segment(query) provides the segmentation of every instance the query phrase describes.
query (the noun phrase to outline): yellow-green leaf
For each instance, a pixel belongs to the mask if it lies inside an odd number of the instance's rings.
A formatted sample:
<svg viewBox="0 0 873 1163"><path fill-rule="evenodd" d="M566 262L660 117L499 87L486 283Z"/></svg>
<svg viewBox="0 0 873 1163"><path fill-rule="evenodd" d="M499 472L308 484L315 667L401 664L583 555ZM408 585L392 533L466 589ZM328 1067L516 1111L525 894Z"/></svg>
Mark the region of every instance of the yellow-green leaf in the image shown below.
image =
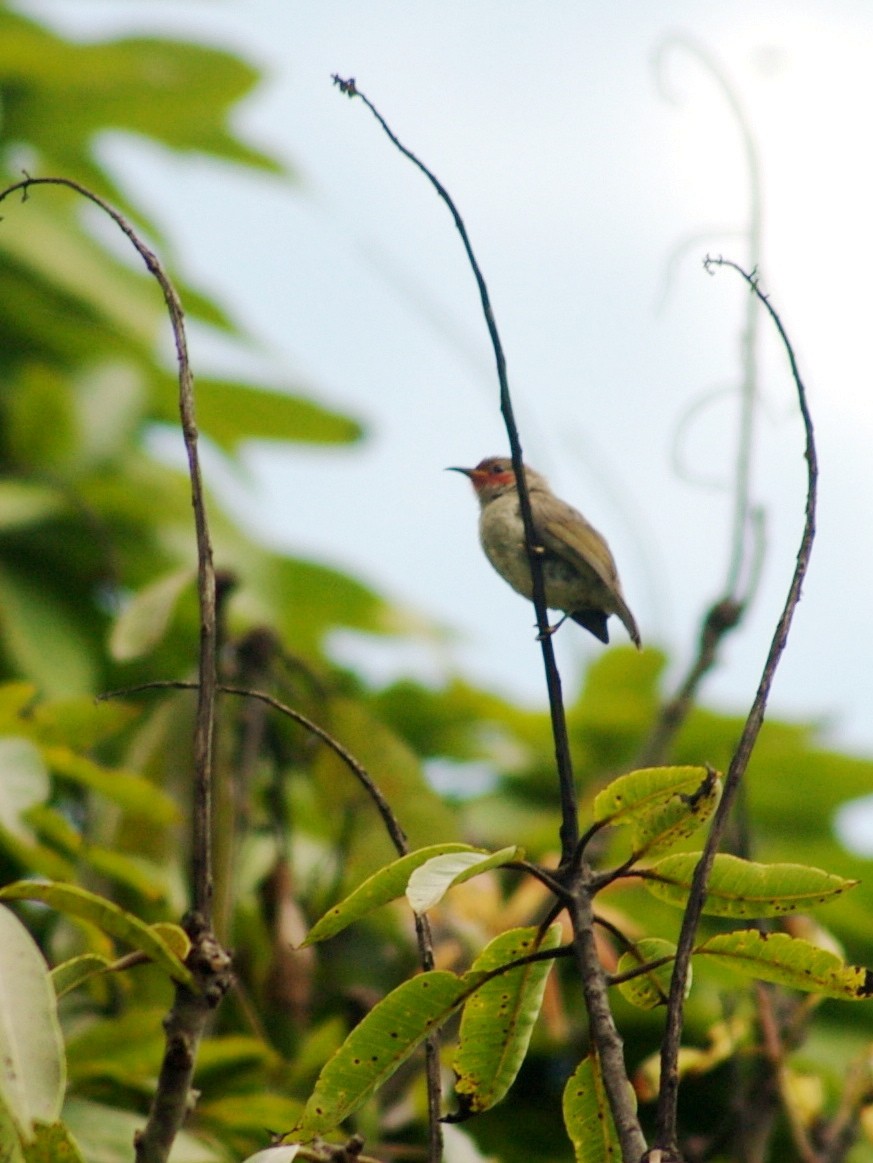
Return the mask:
<svg viewBox="0 0 873 1163"><path fill-rule="evenodd" d="M565 1125L574 1149L576 1163L621 1163L622 1156L620 1144L605 1089L599 1062L593 1053L581 1061L565 1086L562 1103Z"/></svg>
<svg viewBox="0 0 873 1163"><path fill-rule="evenodd" d="M674 766L639 769L621 776L610 782L595 798L593 808L593 822L613 825L634 823L673 798L693 796L707 779L709 769L699 766Z"/></svg>
<svg viewBox="0 0 873 1163"><path fill-rule="evenodd" d="M473 851L448 853L434 856L412 872L406 890L407 899L414 912L420 915L436 905L451 887L464 882L491 869L524 858L524 849L511 845L491 854Z"/></svg>
<svg viewBox="0 0 873 1163"><path fill-rule="evenodd" d="M432 1031L438 1028L458 1009L476 983L471 974L461 978L447 971L434 971L421 974L405 982L379 1002L352 1031L343 1044L323 1068L300 1121L289 1133L301 1139L323 1134L335 1128L364 1103L380 1084L386 1081Z"/></svg>
<svg viewBox="0 0 873 1163"><path fill-rule="evenodd" d="M710 915L744 918L778 916L812 908L856 886L858 882L803 865L790 863L760 864L725 853L716 855L708 884L704 912ZM664 857L649 868L643 883L650 893L671 904L685 907L694 871L701 853L684 853Z"/></svg>
<svg viewBox="0 0 873 1163"><path fill-rule="evenodd" d="M194 585L196 575L194 570L186 566L163 576L140 590L126 605L114 624L109 643L110 654L118 661L127 662L140 658L153 650L165 635L173 613L183 592Z"/></svg>
<svg viewBox="0 0 873 1163"><path fill-rule="evenodd" d="M834 953L784 933L762 933L757 930L750 929L713 936L697 948L694 954L708 957L750 976L804 991L847 1000L866 1000L873 996L873 972L863 967L847 965Z"/></svg>
<svg viewBox="0 0 873 1163"><path fill-rule="evenodd" d="M412 872L431 858L447 853L477 853L481 851L460 843L450 843L422 848L390 863L372 875L342 901L330 909L312 928L303 943L304 946L325 940L335 935L352 923L392 900L399 898L404 894Z"/></svg>
<svg viewBox="0 0 873 1163"><path fill-rule="evenodd" d="M652 1009L667 1002L676 948L675 944L662 938L643 938L636 942L634 951L626 951L620 958L615 971L616 977L638 969L644 965L651 963L653 967L618 985L620 992L634 1006L641 1009ZM690 988L690 973L687 987Z"/></svg>
<svg viewBox="0 0 873 1163"><path fill-rule="evenodd" d="M196 986L192 975L175 953L161 933L105 898L73 885L30 881L20 881L4 886L0 891L0 899L39 901L66 914L92 923L114 938L137 949L165 971L170 977L194 990Z"/></svg>
<svg viewBox="0 0 873 1163"><path fill-rule="evenodd" d="M461 1104L459 1113L451 1119L456 1121L489 1109L502 1099L514 1081L527 1051L553 960L545 960L517 967L490 979L474 992L464 1006L458 1049L452 1064L456 1077L456 1090ZM538 929L533 927L510 930L491 941L475 960L471 971L485 973L540 949L551 950L560 944L561 926L551 925L537 944Z"/></svg>

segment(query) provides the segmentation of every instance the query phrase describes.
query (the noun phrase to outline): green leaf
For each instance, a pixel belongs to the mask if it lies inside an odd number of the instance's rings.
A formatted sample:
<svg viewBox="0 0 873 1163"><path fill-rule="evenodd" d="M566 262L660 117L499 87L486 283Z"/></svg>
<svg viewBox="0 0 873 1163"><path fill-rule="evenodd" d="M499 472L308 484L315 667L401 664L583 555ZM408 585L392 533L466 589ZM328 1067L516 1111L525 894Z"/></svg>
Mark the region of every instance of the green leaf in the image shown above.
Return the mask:
<svg viewBox="0 0 873 1163"><path fill-rule="evenodd" d="M364 430L358 422L305 397L280 390L200 377L197 381L197 411L198 427L220 447L232 454L244 440L283 441L329 445L351 443L361 438ZM176 381L168 379L165 384L160 418L178 425L178 389Z"/></svg>
<svg viewBox="0 0 873 1163"><path fill-rule="evenodd" d="M61 812L43 805L38 805L28 810L27 821L39 838L81 866L85 866L121 885L134 890L146 901L157 904L168 895L165 869L143 859L89 843ZM55 879L67 880L66 875Z"/></svg>
<svg viewBox="0 0 873 1163"><path fill-rule="evenodd" d="M38 689L34 683L23 681L11 681L0 684L0 730L5 734L18 734L22 727L22 716L29 716L33 714L33 705L38 693Z"/></svg>
<svg viewBox="0 0 873 1163"><path fill-rule="evenodd" d="M126 605L114 624L110 637L109 648L112 657L121 662L129 662L148 654L163 638L166 633L174 611L182 594L196 583L196 570L186 566L161 577L138 592Z"/></svg>
<svg viewBox="0 0 873 1163"><path fill-rule="evenodd" d="M621 1163L622 1156L620 1144L604 1086L600 1065L596 1054L592 1053L581 1061L565 1086L562 1105L565 1125L574 1149L576 1163Z"/></svg>
<svg viewBox="0 0 873 1163"><path fill-rule="evenodd" d="M63 1123L55 1123L49 1126L39 1125L36 1129L34 1140L25 1147L25 1163L86 1163L76 1143Z"/></svg>
<svg viewBox="0 0 873 1163"><path fill-rule="evenodd" d="M593 819L595 823L615 825L628 824L637 825L655 810L660 810L672 799L682 800L695 796L709 781L710 774L707 768L700 766L674 766L639 769L621 776L610 782L595 798L593 808Z"/></svg>
<svg viewBox="0 0 873 1163"><path fill-rule="evenodd" d="M420 849L394 861L371 876L341 902L333 907L312 927L303 943L303 947L325 940L335 935L357 920L404 894L412 872L433 857L452 852L479 852L466 844L450 843Z"/></svg>
<svg viewBox="0 0 873 1163"><path fill-rule="evenodd" d="M61 997L77 988L86 981L97 975L104 973L110 969L112 963L108 958L95 954L87 953L70 959L60 964L51 970L51 979L57 998Z"/></svg>
<svg viewBox="0 0 873 1163"><path fill-rule="evenodd" d="M0 529L7 530L39 523L65 510L68 506L68 501L59 489L49 485L23 480L10 479L0 481Z"/></svg>
<svg viewBox="0 0 873 1163"><path fill-rule="evenodd" d="M776 916L807 910L839 895L856 886L860 882L846 879L818 869L792 863L760 864L725 853L716 855L708 885L704 913L717 916L752 918ZM643 883L651 894L673 905L684 907L687 901L694 870L700 858L700 852L669 855L651 866Z"/></svg>
<svg viewBox="0 0 873 1163"><path fill-rule="evenodd" d="M675 943L656 937L639 939L635 944L635 949L622 954L616 967L615 976L621 975L637 969L642 965L668 959L666 963L653 968L618 985L619 990L629 1003L638 1008L646 1010L665 1004L668 998L676 948ZM688 985L690 989L690 974Z"/></svg>
<svg viewBox="0 0 873 1163"><path fill-rule="evenodd" d="M42 189L29 195L27 205L11 214L4 208L4 222L0 223L0 245L3 253L24 269L21 281L41 283L53 299L72 302L82 317L81 322L92 334L96 323L101 337L104 330L117 333L114 342L110 342L109 353L118 347L118 334L124 336L136 354L145 359L155 341L164 318L160 292L152 279L107 256L106 251L83 228L71 210L72 205L81 206L81 198L67 190ZM88 353L81 351L81 362L86 362Z"/></svg>
<svg viewBox="0 0 873 1163"><path fill-rule="evenodd" d="M375 718L365 705L349 697L334 697L324 707L323 724L356 758L377 781L382 793L403 825L413 849L423 848L437 838L447 843L458 839L459 827L457 816L428 783L418 758L404 742ZM313 780L325 812L339 825L345 811L354 822L353 828L345 832L344 867L347 884L357 884L376 869L394 859L396 852L381 824L375 826L378 818L372 801L344 763L329 749L321 748L313 769Z"/></svg>
<svg viewBox="0 0 873 1163"><path fill-rule="evenodd" d="M40 702L28 708L25 721L21 724L22 732L27 731L29 737L40 744L61 744L78 751L87 750L117 734L139 716L140 711L135 707L117 700L97 702L91 696Z"/></svg>
<svg viewBox="0 0 873 1163"><path fill-rule="evenodd" d="M25 1141L32 1140L35 1122L52 1124L59 1116L64 1093L66 1072L63 1041L57 1015L56 998L42 954L24 926L10 910L0 907L0 1091Z"/></svg>
<svg viewBox="0 0 873 1163"><path fill-rule="evenodd" d="M196 991L196 985L190 971L183 965L161 933L105 898L73 885L27 881L20 881L0 888L0 899L39 901L66 914L92 923L114 938L140 951L168 974L171 978Z"/></svg>
<svg viewBox="0 0 873 1163"><path fill-rule="evenodd" d="M290 1133L302 1139L322 1134L335 1128L362 1105L378 1087L389 1078L431 1032L439 1028L461 1005L475 983L470 974L462 979L447 971L435 971L421 974L403 983L378 1003L353 1030L340 1048L327 1063L321 1072L300 1121Z"/></svg>
<svg viewBox="0 0 873 1163"><path fill-rule="evenodd" d="M52 770L57 774L95 791L112 802L116 803L127 811L157 825L165 825L175 822L178 818L179 809L171 797L153 782L137 774L117 769L106 768L62 745L43 747L43 755Z"/></svg>
<svg viewBox="0 0 873 1163"><path fill-rule="evenodd" d="M0 1160L4 1163L25 1163L22 1141L12 1116L0 1090Z"/></svg>
<svg viewBox="0 0 873 1163"><path fill-rule="evenodd" d="M63 696L92 692L95 686L96 666L91 647L73 613L65 608L56 596L44 588L35 589L31 578L12 569L7 563L0 570L0 607L3 611L0 630L3 646L17 669L33 678L41 689L50 696Z"/></svg>
<svg viewBox="0 0 873 1163"><path fill-rule="evenodd" d="M92 1163L107 1160L115 1161L130 1160L135 1134L144 1127L145 1116L81 1098L70 1098L65 1104L63 1113L65 1125L74 1136L85 1156ZM171 1163L226 1163L227 1156L183 1131L174 1139Z"/></svg>
<svg viewBox="0 0 873 1163"><path fill-rule="evenodd" d="M695 949L695 955L707 956L722 964L748 975L803 991L846 1000L866 1000L873 996L873 972L863 967L847 965L833 953L801 939L782 933L764 933L749 929L714 936Z"/></svg>
<svg viewBox="0 0 873 1163"><path fill-rule="evenodd" d="M274 172L280 168L274 160L235 138L227 127L230 108L251 90L258 78L257 70L233 54L194 43L152 38L131 38L90 43L71 43L20 16L4 12L0 21L0 75L27 76L29 84L16 86L6 112L6 137L31 141L52 160L81 160L96 132L110 126L151 137L175 149L203 152ZM62 128L48 114L66 98L69 109Z"/></svg>
<svg viewBox="0 0 873 1163"><path fill-rule="evenodd" d="M452 1064L456 1077L456 1091L460 1099L460 1111L451 1121L457 1121L489 1109L502 1099L516 1078L527 1051L535 1022L539 1014L547 979L553 965L552 959L514 968L487 981L466 1001L461 1022L459 1046ZM549 928L538 943L538 927L509 930L491 941L473 963L472 972L488 972L539 949L555 949L561 941L561 926L556 924Z"/></svg>
<svg viewBox="0 0 873 1163"><path fill-rule="evenodd" d="M447 853L434 856L415 869L411 875L406 890L407 900L415 913L421 915L441 901L449 889L489 870L524 858L524 850L516 846L509 846L491 854L472 851Z"/></svg>

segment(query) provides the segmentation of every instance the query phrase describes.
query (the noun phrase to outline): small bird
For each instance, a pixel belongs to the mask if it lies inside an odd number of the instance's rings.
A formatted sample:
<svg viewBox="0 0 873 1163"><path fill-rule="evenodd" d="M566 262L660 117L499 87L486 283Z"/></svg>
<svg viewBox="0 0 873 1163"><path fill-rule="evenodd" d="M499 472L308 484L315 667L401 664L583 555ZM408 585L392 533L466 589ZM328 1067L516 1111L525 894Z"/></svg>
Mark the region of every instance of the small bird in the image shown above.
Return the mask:
<svg viewBox="0 0 873 1163"><path fill-rule="evenodd" d="M582 514L552 493L544 477L525 465L525 477L531 505L535 542L541 548L546 606L565 612L556 629L568 616L606 644L609 640L607 618L616 613L638 649L642 646L637 624L624 598L615 563L606 541ZM484 459L474 468L450 467L470 478L480 504L479 534L482 547L492 566L515 591L532 601L533 587L513 466L510 458L493 456Z"/></svg>

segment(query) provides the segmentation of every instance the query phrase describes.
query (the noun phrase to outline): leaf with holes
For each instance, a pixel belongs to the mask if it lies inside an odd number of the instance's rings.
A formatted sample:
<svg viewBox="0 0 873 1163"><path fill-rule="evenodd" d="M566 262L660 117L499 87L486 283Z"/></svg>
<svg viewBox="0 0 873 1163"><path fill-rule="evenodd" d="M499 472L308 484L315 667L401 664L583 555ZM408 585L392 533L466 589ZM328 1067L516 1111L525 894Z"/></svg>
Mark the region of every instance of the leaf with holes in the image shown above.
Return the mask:
<svg viewBox="0 0 873 1163"><path fill-rule="evenodd" d="M469 974L462 978L447 971L434 971L421 974L405 982L380 1001L353 1030L322 1070L299 1123L290 1133L300 1139L321 1135L335 1128L362 1105L379 1086L387 1080L424 1040L456 1011L475 987L479 975Z"/></svg>
<svg viewBox="0 0 873 1163"><path fill-rule="evenodd" d="M709 915L743 918L757 918L783 915L807 910L847 891L860 883L811 867L790 863L760 864L723 853L716 855L708 883L704 912ZM697 852L667 856L649 867L643 883L651 894L671 904L684 908L687 902L693 875L701 854Z"/></svg>
<svg viewBox="0 0 873 1163"><path fill-rule="evenodd" d="M750 976L803 991L846 1000L866 1000L873 996L873 972L863 967L847 965L834 953L784 933L764 933L751 929L716 935L705 942L694 951L696 955L714 959L720 963Z"/></svg>
<svg viewBox="0 0 873 1163"><path fill-rule="evenodd" d="M599 1062L594 1053L582 1060L565 1086L562 1103L565 1125L574 1149L576 1163L621 1163L622 1156L620 1144L605 1089Z"/></svg>
<svg viewBox="0 0 873 1163"><path fill-rule="evenodd" d="M527 1052L533 1028L540 1011L544 990L554 960L546 960L517 967L488 980L466 1002L461 1023L459 1045L452 1064L457 1079L455 1088L460 1100L460 1111L450 1119L455 1122L489 1109L502 1099L514 1081ZM554 924L537 943L538 928L533 927L510 930L491 941L475 960L471 971L485 973L538 950L554 950L560 942L561 926Z"/></svg>

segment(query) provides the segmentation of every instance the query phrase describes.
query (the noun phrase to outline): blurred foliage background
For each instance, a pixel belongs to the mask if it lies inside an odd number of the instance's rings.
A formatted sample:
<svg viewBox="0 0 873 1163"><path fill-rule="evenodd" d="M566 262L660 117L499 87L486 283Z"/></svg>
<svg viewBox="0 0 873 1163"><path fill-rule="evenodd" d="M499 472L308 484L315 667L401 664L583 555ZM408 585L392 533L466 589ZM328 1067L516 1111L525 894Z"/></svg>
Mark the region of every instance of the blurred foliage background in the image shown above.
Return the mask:
<svg viewBox="0 0 873 1163"><path fill-rule="evenodd" d="M158 288L83 201L64 188L41 188L4 202L0 234L0 861L4 880L42 874L103 893L147 921L176 920L186 907L192 695L161 691L96 704L94 694L156 680L193 678L197 655L194 540L188 479L153 453L155 431L176 425L176 388L169 329ZM264 706L226 698L220 706L216 816L217 913L221 936L235 949L239 980L201 1053L196 1083L202 1096L175 1160L240 1159L292 1124L322 1063L358 1016L417 965L411 920L403 908L387 909L316 950L294 951L311 921L393 853L373 811L341 763L302 729ZM328 728L373 773L415 846L456 838L488 846L521 843L534 861L555 858L559 816L548 717L457 678L437 690L409 679L381 688L330 661L329 636L339 628L369 635L413 635L423 627L359 581L313 561L279 556L253 541L213 498L210 515L221 584L222 670L225 681L266 691ZM162 254L192 320L249 342L204 289L187 285L156 225L98 161L99 135L108 128L152 139L182 154L202 154L294 179L228 128L229 113L258 80L248 64L215 48L148 38L75 45L0 4L0 165L5 186L27 172L75 178L115 204ZM850 961L873 965L873 884L868 863L840 847L833 828L838 807L872 788L873 762L823 750L813 725L768 723L749 774L744 841L755 858L804 861L863 882L817 918ZM146 1111L160 1059L170 986L155 970L140 967L93 981L61 1002L70 1078L64 1117L89 1161L129 1159L133 1128ZM578 985L564 971L552 980L534 1048L508 1104L450 1133L447 1159L477 1148L508 1162L570 1158L559 1115L561 1089L586 1045ZM584 806L608 777L632 768L664 699L662 655L614 646L583 675L565 676L570 731ZM681 1108L685 1133L718 1143L761 1077L753 992L712 970L700 971L689 1003L687 1041L701 1049L698 1075L687 1082ZM282 383L247 383L198 378L197 414L214 470L231 465L243 442L263 438L313 446L363 440L361 425ZM542 918L546 904L541 888L505 871L456 889L434 916L439 966L464 967L492 934ZM797 1079L815 1079L807 1117L834 1111L849 1064L869 1056L873 1019L869 1006L821 1004L790 1057ZM411 1159L424 1142L424 1087L419 1063L412 1063L372 1100L357 1122L372 1154ZM670 761L726 767L742 721L700 707L683 727ZM20 910L51 965L82 950L114 953L101 931L42 909ZM680 914L625 885L604 896L604 912L631 934L676 935ZM658 1049L661 1018L615 1001L632 1069ZM873 1159L863 1134L849 1158ZM781 1128L772 1159L791 1154ZM607 963L618 953L604 937Z"/></svg>

